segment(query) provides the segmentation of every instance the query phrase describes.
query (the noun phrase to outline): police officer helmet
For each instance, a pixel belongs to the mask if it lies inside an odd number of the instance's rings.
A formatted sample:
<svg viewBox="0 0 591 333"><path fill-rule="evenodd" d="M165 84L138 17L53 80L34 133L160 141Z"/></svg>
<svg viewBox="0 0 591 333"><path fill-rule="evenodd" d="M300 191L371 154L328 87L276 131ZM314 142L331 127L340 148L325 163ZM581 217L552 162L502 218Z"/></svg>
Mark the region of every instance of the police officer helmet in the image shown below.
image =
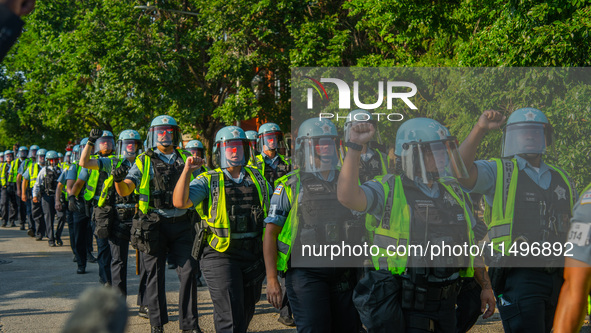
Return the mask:
<svg viewBox="0 0 591 333"><path fill-rule="evenodd" d="M249 142L251 153L250 151L251 157L256 155L257 154L258 154L257 142L257 138L258 134L257 131L249 130L247 131L245 131L245 132L247 139Z"/></svg>
<svg viewBox="0 0 591 333"><path fill-rule="evenodd" d="M295 148L295 159L297 166L305 172L315 172L331 170L335 170L339 167L340 161L339 150L340 142L336 127L330 120L323 118L312 118L303 122L299 128Z"/></svg>
<svg viewBox="0 0 591 333"><path fill-rule="evenodd" d="M4 162L4 152L0 152L0 162Z"/></svg>
<svg viewBox="0 0 591 333"><path fill-rule="evenodd" d="M512 112L503 131L503 136L502 157L510 157L521 154L547 154L548 150L553 151L553 129L547 118L542 111L529 107L516 110Z"/></svg>
<svg viewBox="0 0 591 333"><path fill-rule="evenodd" d="M80 155L84 149L86 144L87 144L88 141L88 137L83 138L80 142L79 147L80 145ZM80 156L81 155L77 156L80 157Z"/></svg>
<svg viewBox="0 0 591 333"><path fill-rule="evenodd" d="M107 130L103 130L102 136L97 139L94 146L93 154L99 154L102 156L107 156L112 154L115 148L115 141L114 136L111 132Z"/></svg>
<svg viewBox="0 0 591 333"><path fill-rule="evenodd" d="M62 161L63 163L64 156L63 154L58 152L58 157L61 163Z"/></svg>
<svg viewBox="0 0 591 333"><path fill-rule="evenodd" d="M28 156L28 148L25 146L20 146L18 150L18 157L21 158L27 158Z"/></svg>
<svg viewBox="0 0 591 333"><path fill-rule="evenodd" d="M38 164L42 166L45 165L46 157L47 150L42 148L38 150L36 155L37 161Z"/></svg>
<svg viewBox="0 0 591 333"><path fill-rule="evenodd" d="M70 151L66 151L65 155L64 156L64 161L69 164L70 163L71 163L72 152Z"/></svg>
<svg viewBox="0 0 591 333"><path fill-rule="evenodd" d="M29 154L28 157L31 158L36 158L37 151L41 148L37 145L31 145L29 150Z"/></svg>
<svg viewBox="0 0 591 333"><path fill-rule="evenodd" d="M72 154L71 161L73 163L77 163L75 162L79 161L80 155L80 145L75 145L72 150Z"/></svg>
<svg viewBox="0 0 591 333"><path fill-rule="evenodd" d="M181 136L180 129L176 121L173 117L166 115L160 115L153 120L148 131L147 144L147 149L155 148L159 145L166 147L172 146L174 147L178 147L181 141Z"/></svg>
<svg viewBox="0 0 591 333"><path fill-rule="evenodd" d="M467 178L468 176L465 166L458 152L458 142L456 138L451 135L448 129L435 120L427 118L414 118L403 123L397 131L396 140L395 154L400 162L399 168L409 179L426 183L440 179L444 181L452 181L458 178Z"/></svg>
<svg viewBox="0 0 591 333"><path fill-rule="evenodd" d="M53 150L49 150L45 155L45 159L46 159L48 164L52 166L56 166L59 162L59 157L57 152Z"/></svg>
<svg viewBox="0 0 591 333"><path fill-rule="evenodd" d="M11 150L6 150L4 153L5 162L9 162L13 160L14 160L14 152Z"/></svg>
<svg viewBox="0 0 591 333"><path fill-rule="evenodd" d="M140 134L136 131L131 129L123 130L119 135L117 143L117 155L126 158L134 158L138 155L141 150L140 146L142 143Z"/></svg>
<svg viewBox="0 0 591 333"><path fill-rule="evenodd" d="M198 156L203 159L205 160L205 152L204 147L201 141L197 140L192 140L187 143L187 144L185 148L186 150L190 151L193 156ZM207 161L203 162L206 163L206 162Z"/></svg>
<svg viewBox="0 0 591 333"><path fill-rule="evenodd" d="M258 131L257 138L257 147L259 152L270 151L274 150L276 152L279 148L285 154L285 144L283 136L283 133L278 125L274 123L266 123L261 125Z"/></svg>
<svg viewBox="0 0 591 333"><path fill-rule="evenodd" d="M226 126L216 133L213 151L214 155L214 160L219 167L224 168L239 166L245 166L250 157L250 151L248 141L244 132L240 127L234 126Z"/></svg>

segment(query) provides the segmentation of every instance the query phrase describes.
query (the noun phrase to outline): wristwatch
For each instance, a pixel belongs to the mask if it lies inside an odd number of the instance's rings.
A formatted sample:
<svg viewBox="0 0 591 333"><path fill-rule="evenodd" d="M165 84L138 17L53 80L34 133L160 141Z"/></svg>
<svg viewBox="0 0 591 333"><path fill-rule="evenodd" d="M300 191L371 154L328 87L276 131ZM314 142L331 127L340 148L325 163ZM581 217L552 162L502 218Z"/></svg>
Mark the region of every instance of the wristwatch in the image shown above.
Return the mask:
<svg viewBox="0 0 591 333"><path fill-rule="evenodd" d="M354 143L350 141L349 141L347 142L346 142L345 146L351 149L358 151L362 151L363 147L363 146L356 143Z"/></svg>

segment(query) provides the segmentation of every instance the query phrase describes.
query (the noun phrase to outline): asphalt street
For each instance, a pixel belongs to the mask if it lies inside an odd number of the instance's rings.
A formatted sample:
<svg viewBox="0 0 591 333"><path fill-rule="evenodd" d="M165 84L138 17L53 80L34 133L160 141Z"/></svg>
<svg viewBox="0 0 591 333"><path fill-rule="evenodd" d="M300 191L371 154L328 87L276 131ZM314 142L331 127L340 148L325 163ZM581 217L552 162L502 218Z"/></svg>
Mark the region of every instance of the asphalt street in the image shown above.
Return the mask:
<svg viewBox="0 0 591 333"><path fill-rule="evenodd" d="M36 241L18 228L0 228L0 332L60 332L76 303L79 296L86 288L99 286L97 264L88 263L86 274L80 275L76 274L76 264L72 260L73 256L69 244L67 226L62 237L65 244L61 247L49 247L47 241ZM297 332L294 328L287 327L277 322L278 312L266 300L266 291L263 286L263 295L256 308L255 316L249 327L249 332L286 333ZM128 280L128 298L129 316L127 332L149 332L150 328L148 320L137 316L138 307L136 301L139 280L135 273L135 251L130 249ZM165 332L179 332L178 321L178 296L179 282L175 270L167 269L166 278L168 309L170 322L165 327ZM204 332L214 332L213 321L213 308L207 287L199 287L198 296L199 323ZM495 313L491 319L480 320L470 332L503 332L499 314Z"/></svg>

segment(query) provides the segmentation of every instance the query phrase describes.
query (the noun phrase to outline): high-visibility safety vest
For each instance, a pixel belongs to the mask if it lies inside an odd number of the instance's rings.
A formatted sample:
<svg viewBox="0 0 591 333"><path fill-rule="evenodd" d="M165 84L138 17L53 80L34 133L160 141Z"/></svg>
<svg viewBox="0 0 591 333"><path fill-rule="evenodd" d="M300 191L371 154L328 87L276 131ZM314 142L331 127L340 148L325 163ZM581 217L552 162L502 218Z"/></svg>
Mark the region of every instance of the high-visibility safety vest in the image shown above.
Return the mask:
<svg viewBox="0 0 591 333"><path fill-rule="evenodd" d="M102 208L105 204L109 193L110 188L112 187L114 183L113 176L111 173L108 178L104 181L103 187L99 198L97 206ZM117 158L116 159L111 158L111 164L114 160L118 161L116 165L113 169L119 168L123 162L125 160Z"/></svg>
<svg viewBox="0 0 591 333"><path fill-rule="evenodd" d="M256 168L260 170L264 177L265 175L265 170L268 166L265 162L263 154L260 154L255 156ZM291 166L290 161L280 154L277 154L279 158L289 170L290 164ZM275 186L277 182L275 179L274 184L270 185Z"/></svg>
<svg viewBox="0 0 591 333"><path fill-rule="evenodd" d="M7 171L8 163L6 162L2 162L0 165L0 181L2 186L6 186L7 182Z"/></svg>
<svg viewBox="0 0 591 333"><path fill-rule="evenodd" d="M488 231L488 236L493 245L494 250L503 253L507 256L509 255L508 251L513 241L513 223L517 191L518 177L518 169L516 159L500 159L496 158L491 160L496 161L497 171L495 190ZM570 199L571 212L574 204L573 186L563 171L557 167L547 164L548 166L559 174L568 187ZM504 248L500 249L502 243Z"/></svg>
<svg viewBox="0 0 591 333"><path fill-rule="evenodd" d="M38 163L29 163L28 170L30 179L29 183L29 187L32 188L33 188L37 180L38 175L39 171L39 167Z"/></svg>
<svg viewBox="0 0 591 333"><path fill-rule="evenodd" d="M207 178L210 190L209 193L208 210L204 217L211 232L208 235L207 240L209 245L218 252L223 252L227 250L230 244L231 233L230 226L226 204L226 195L222 168L218 168L199 175ZM269 195L266 181L262 175L256 168L252 168L248 166L242 166L247 174L252 178L257 190L261 206L264 211L265 218L268 211L269 199Z"/></svg>
<svg viewBox="0 0 591 333"><path fill-rule="evenodd" d="M20 159L16 159L11 162L11 167L10 172L8 176L8 182L10 182L15 183L17 180L18 171L21 161ZM29 160L27 159L21 162L26 162Z"/></svg>
<svg viewBox="0 0 591 333"><path fill-rule="evenodd" d="M404 192L403 182L400 175L396 176L390 174L374 178L384 186L385 207L381 222L374 230L374 245L378 246L379 250L377 255L372 257L372 261L376 270L383 269L387 269L394 275L400 275L404 273L407 266L409 247L411 216L411 210ZM460 206L464 212L466 227L466 234L469 241L469 246L475 244L470 211L470 205L467 204L464 193L457 186L457 191L449 185L442 182L438 182L453 198ZM474 258L470 257L470 265L465 269L460 270L460 276L465 277L471 277L474 273ZM396 253L388 252L388 246L402 246L407 247L407 251L396 251ZM399 255L399 252L404 252L404 255ZM440 197L443 198L443 192Z"/></svg>
<svg viewBox="0 0 591 333"><path fill-rule="evenodd" d="M151 158L145 152L136 157L136 164L139 170L142 174L142 176L138 192L139 192L139 199L138 208L143 214L147 214L150 209L149 205L150 197L150 174ZM184 164L187 158L191 155L186 151L176 148L176 152L182 157ZM193 179L193 175L191 175L191 180Z"/></svg>
<svg viewBox="0 0 591 333"><path fill-rule="evenodd" d="M205 215L205 212L207 208L205 200L199 204L195 205L195 209L196 211L202 219ZM201 172L198 176L202 174L202 173L206 173L211 170L210 169L204 165L203 165L200 170Z"/></svg>
<svg viewBox="0 0 591 333"><path fill-rule="evenodd" d="M86 186L84 194L84 198L87 202L93 199L95 195L98 184L100 174L100 170L89 170L90 174L87 183L86 181ZM114 155L112 155L107 158L109 158L111 163L113 163L113 160L118 158ZM111 177L110 174L109 177Z"/></svg>

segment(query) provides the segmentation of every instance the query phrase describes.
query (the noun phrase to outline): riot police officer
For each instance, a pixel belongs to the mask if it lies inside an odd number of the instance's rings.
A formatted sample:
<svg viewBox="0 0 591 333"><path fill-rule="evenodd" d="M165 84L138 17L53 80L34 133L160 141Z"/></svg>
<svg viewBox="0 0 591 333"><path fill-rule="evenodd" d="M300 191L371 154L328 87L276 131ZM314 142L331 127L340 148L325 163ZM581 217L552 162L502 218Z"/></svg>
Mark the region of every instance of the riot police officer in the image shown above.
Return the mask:
<svg viewBox="0 0 591 333"><path fill-rule="evenodd" d="M214 154L218 168L201 174L189 184L191 172L201 167L203 160L197 157L189 157L174 192L174 203L177 208L185 209L206 202L203 219L204 238L199 238L204 247L200 258L201 270L208 286L214 307L214 325L217 332L246 332L254 313L255 305L260 298L264 271L261 239L263 228L263 220L267 211L270 188L267 182L258 170L247 166L249 147L244 131L237 126L227 126L217 132L215 138Z"/></svg>
<svg viewBox="0 0 591 333"><path fill-rule="evenodd" d="M245 131L245 134L249 143L250 151L250 158L248 162L248 165L252 166L256 166L256 157L259 153L257 150L257 135L258 135L257 131L251 130L247 130L249 131Z"/></svg>
<svg viewBox="0 0 591 333"><path fill-rule="evenodd" d="M70 168L66 176L66 186L68 197L68 201L69 209L72 213L74 230L74 239L76 250L77 274L85 274L87 259L89 259L88 253L89 243L92 244L92 238L90 220L91 215L90 210L81 194L84 186L84 181L78 184L78 178L83 168L79 165L77 160ZM84 138L80 143L78 149L83 148L86 144L89 138Z"/></svg>
<svg viewBox="0 0 591 333"><path fill-rule="evenodd" d="M588 242L591 237L591 184L589 184L582 193L581 197L573 209L573 215L567 241L573 244L572 257L565 257L564 278L564 283L561 290L555 315L553 327L553 332L558 333L569 333L580 332L588 305L587 300L591 290L591 247Z"/></svg>
<svg viewBox="0 0 591 333"><path fill-rule="evenodd" d="M189 332L200 332L197 310L197 291L195 274L196 262L191 256L191 250L194 237L194 226L188 209L178 209L173 206L173 189L183 169L188 154L178 148L181 136L179 127L173 117L162 115L153 120L148 131L147 151L136 158L136 162L128 173L125 167L118 167L113 173L115 184L117 192L122 196L128 196L136 189L139 193L139 216L133 223L131 234L132 245L143 252L142 257L148 276L146 294L152 332L163 332L163 325L168 322L165 288L165 263L167 252L171 252L174 262L178 265L177 272L180 280L179 299L179 325L181 330Z"/></svg>
<svg viewBox="0 0 591 333"><path fill-rule="evenodd" d="M135 161L141 142L140 134L134 130L125 130L120 133L117 143L116 154L112 156L104 156L109 152L98 147L102 144L108 146L110 142L104 133L109 131L93 130L89 138L96 138L95 144L101 156L90 158L90 148L86 148L81 155L80 165L91 170L91 177L94 172L98 173L94 197L99 193L99 197L94 208L94 214L96 222L95 234L102 239L108 239L111 259L107 266L110 271L112 285L117 288L123 295L127 295L127 264L131 225L138 200L135 193L126 197L122 197L117 194L113 185L115 180L121 181L123 179L116 179L111 175L111 171L122 166L130 168Z"/></svg>
<svg viewBox="0 0 591 333"><path fill-rule="evenodd" d="M459 179L460 183L472 192L484 194L492 212L488 235L496 252L489 271L497 299L497 303L506 332L550 332L560 289L562 284L562 257L530 256L508 256L513 244L524 244L564 242L568 230L572 207L577 195L569 177L563 170L544 162L543 155L549 152L552 146L552 127L547 118L540 110L528 107L516 110L511 114L503 131L502 159L474 161L478 145L487 132L500 128L506 118L500 113L492 110L484 111L469 135L460 147L460 152L468 168L469 178Z"/></svg>
<svg viewBox="0 0 591 333"><path fill-rule="evenodd" d="M10 166L8 182L9 182L9 185L15 188L16 199L18 220L22 230L24 230L24 225L26 220L27 212L26 202L21 200L21 186L23 169L28 166L29 161L28 156L29 152L27 146L19 146L18 151L16 159L11 162ZM16 226L14 220L12 226Z"/></svg>
<svg viewBox="0 0 591 333"><path fill-rule="evenodd" d="M15 192L11 190L8 181L9 176L8 172L10 168L10 164L14 157L14 152L11 150L7 150L3 153L4 161L0 166L0 179L2 187L2 192L1 197L0 206L2 206L2 227L6 227L12 224L9 221L9 212L13 213L16 212L16 199ZM16 217L11 214L10 219L14 219Z"/></svg>
<svg viewBox="0 0 591 333"><path fill-rule="evenodd" d="M190 152L193 157L198 157L203 160L203 164L200 169L196 171L198 174L209 171L209 168L206 167L207 161L205 154L205 150L203 145L201 141L197 140L192 140L187 143L185 149Z"/></svg>
<svg viewBox="0 0 591 333"><path fill-rule="evenodd" d="M38 161L41 166L41 159L45 159L45 165L38 174L33 190L33 202L37 203L41 202L43 209L44 219L46 223L46 232L50 246L62 246L61 234L65 223L65 216L64 212L56 211L55 206L56 197L57 181L62 172L59 166L59 158L56 151L51 150L42 156L38 153ZM54 232L54 223L57 216L57 223L55 233ZM58 192L58 201L60 194Z"/></svg>
<svg viewBox="0 0 591 333"><path fill-rule="evenodd" d="M447 244L451 246L467 244L475 245L473 229L476 225L465 195L455 180L467 176L465 168L457 152L457 141L444 126L434 120L425 118L416 118L405 121L399 128L396 137L395 152L399 166L397 175L388 174L359 185L359 161L363 145L371 139L375 131L373 125L368 122L357 124L352 127L347 144L348 150L338 181L338 199L343 205L356 211L372 214L379 223L373 230L373 243L380 250L371 256L376 271L368 274L379 274L381 270L389 270L401 290L401 313L404 319L406 332L452 332L456 330L455 304L459 288L460 277L473 275L482 286L481 309L487 309L484 319L494 312L494 296L484 267L474 267L474 258L469 252L459 256L434 256L432 262L428 257L399 251L391 253L390 247L413 246L427 247L431 244ZM390 322L383 318L374 318L365 325L379 325L378 320L384 320L383 325L399 324ZM379 313L377 309L370 309L369 313Z"/></svg>
<svg viewBox="0 0 591 333"><path fill-rule="evenodd" d="M339 158L339 140L336 127L330 120L314 118L305 121L300 125L296 141L295 162L299 168L279 179L272 197L269 216L265 219L266 227L264 242L265 263L267 274L267 298L274 307L278 308L282 305L283 297L278 278L278 272L285 272L285 283L289 300L298 332L359 332L361 325L358 314L352 302L353 289L357 282L356 264L338 258L334 261L325 257L306 258L302 254L306 246L319 246L339 244L344 241L350 244L359 244L362 225L357 225L357 231L345 229L354 218L349 209L339 203L336 196Z"/></svg>
<svg viewBox="0 0 591 333"><path fill-rule="evenodd" d="M75 187L85 185L84 198L91 207L91 221L93 228L93 232L96 237L97 245L97 261L99 268L99 283L108 285L112 285L111 272L111 252L108 240L108 218L103 218L109 215L101 210L94 212L97 207L99 197L105 181L109 176L111 169L109 166L112 162L113 154L115 146L114 135L109 131L105 130L95 129L88 138L88 141L81 153L79 164L83 168L78 177ZM104 159L91 170L86 165L91 154ZM105 170L100 170L99 166L105 165Z"/></svg>
<svg viewBox="0 0 591 333"><path fill-rule="evenodd" d="M257 146L261 154L255 156L256 165L269 183L274 186L277 179L288 173L291 169L290 161L278 152L282 149L285 150L285 144L282 132L277 124L273 123L264 123L259 129L257 137Z"/></svg>
<svg viewBox="0 0 591 333"><path fill-rule="evenodd" d="M22 201L31 205L31 226L29 230L35 230L35 234L36 240L41 240L45 236L49 237L47 226L44 216L42 205L42 201L40 199L31 203L30 200L33 188L36 183L40 170L45 166L46 162L46 157L45 157L47 150L43 149L35 149L35 158L36 162L31 161L26 168L23 174L22 187L21 193ZM50 246L56 246L53 237L49 242Z"/></svg>

